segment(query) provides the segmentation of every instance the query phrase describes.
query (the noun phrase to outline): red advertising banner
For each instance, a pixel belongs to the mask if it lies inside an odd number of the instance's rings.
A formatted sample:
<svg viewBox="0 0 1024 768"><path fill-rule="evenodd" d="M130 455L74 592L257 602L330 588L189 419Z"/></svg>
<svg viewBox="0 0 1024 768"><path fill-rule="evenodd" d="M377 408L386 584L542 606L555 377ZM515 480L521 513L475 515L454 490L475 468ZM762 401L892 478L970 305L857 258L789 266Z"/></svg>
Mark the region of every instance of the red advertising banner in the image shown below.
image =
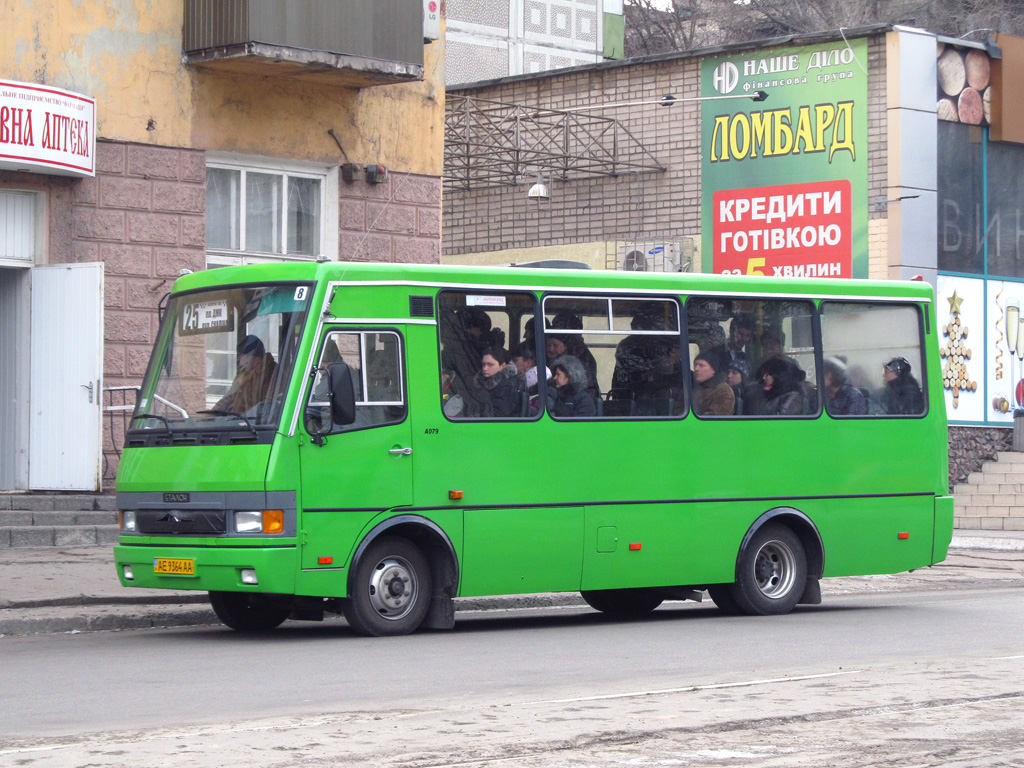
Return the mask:
<svg viewBox="0 0 1024 768"><path fill-rule="evenodd" d="M808 183L717 191L713 195L712 229L713 233L713 271L718 274L760 275L790 277L852 277L852 189L848 179Z"/></svg>

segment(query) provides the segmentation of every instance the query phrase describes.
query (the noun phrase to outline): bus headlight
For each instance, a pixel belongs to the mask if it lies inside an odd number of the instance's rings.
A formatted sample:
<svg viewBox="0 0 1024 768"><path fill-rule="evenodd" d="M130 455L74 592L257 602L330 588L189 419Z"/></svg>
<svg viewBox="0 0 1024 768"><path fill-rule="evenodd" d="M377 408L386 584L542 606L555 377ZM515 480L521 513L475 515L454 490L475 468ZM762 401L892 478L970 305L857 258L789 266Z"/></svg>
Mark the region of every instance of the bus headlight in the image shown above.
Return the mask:
<svg viewBox="0 0 1024 768"><path fill-rule="evenodd" d="M256 510L250 511L239 511L235 513L234 520L234 528L237 533L260 533L263 531L262 516L262 511Z"/></svg>
<svg viewBox="0 0 1024 768"><path fill-rule="evenodd" d="M234 528L236 533L257 533L278 534L284 532L283 519L283 510L247 510L236 512L234 516Z"/></svg>
<svg viewBox="0 0 1024 768"><path fill-rule="evenodd" d="M137 524L136 511L132 510L125 510L120 511L121 523L121 530L127 532L137 532Z"/></svg>

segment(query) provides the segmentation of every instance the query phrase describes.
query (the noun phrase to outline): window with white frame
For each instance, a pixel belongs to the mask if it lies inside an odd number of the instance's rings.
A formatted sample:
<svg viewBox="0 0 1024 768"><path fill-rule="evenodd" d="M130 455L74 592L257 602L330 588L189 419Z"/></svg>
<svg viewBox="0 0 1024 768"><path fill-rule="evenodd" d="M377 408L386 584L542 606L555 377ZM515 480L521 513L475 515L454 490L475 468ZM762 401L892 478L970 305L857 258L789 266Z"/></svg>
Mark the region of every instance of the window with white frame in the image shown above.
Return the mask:
<svg viewBox="0 0 1024 768"><path fill-rule="evenodd" d="M249 253L280 257L311 258L327 253L325 223L330 218L325 215L329 186L329 172L293 167L208 160L206 186L207 250L216 254Z"/></svg>

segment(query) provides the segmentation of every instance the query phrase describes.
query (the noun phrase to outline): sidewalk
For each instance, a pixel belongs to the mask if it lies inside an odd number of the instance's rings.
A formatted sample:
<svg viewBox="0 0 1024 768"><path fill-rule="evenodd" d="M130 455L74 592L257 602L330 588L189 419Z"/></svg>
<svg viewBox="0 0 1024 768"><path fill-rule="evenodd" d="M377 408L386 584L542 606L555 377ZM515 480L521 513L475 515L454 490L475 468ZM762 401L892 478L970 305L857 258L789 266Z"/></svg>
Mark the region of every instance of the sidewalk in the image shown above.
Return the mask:
<svg viewBox="0 0 1024 768"><path fill-rule="evenodd" d="M206 592L134 589L122 588L115 574L111 546L51 547L0 550L0 635L15 635L182 626L219 623L209 606ZM997 531L955 530L951 550L983 550L1024 553L1024 531ZM583 604L577 594L457 600L456 610L524 606Z"/></svg>

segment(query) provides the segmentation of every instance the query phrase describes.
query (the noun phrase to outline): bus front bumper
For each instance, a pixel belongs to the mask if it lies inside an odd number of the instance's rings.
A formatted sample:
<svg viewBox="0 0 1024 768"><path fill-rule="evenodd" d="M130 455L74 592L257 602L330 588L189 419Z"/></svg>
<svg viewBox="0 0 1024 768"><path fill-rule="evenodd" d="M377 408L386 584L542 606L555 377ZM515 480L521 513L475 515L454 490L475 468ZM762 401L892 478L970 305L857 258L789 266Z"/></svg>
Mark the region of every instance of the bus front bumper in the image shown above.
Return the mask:
<svg viewBox="0 0 1024 768"><path fill-rule="evenodd" d="M160 545L121 545L114 546L115 564L118 578L123 586L156 589L273 593L294 594L296 573L298 569L297 550L296 546L258 547L207 547Z"/></svg>

